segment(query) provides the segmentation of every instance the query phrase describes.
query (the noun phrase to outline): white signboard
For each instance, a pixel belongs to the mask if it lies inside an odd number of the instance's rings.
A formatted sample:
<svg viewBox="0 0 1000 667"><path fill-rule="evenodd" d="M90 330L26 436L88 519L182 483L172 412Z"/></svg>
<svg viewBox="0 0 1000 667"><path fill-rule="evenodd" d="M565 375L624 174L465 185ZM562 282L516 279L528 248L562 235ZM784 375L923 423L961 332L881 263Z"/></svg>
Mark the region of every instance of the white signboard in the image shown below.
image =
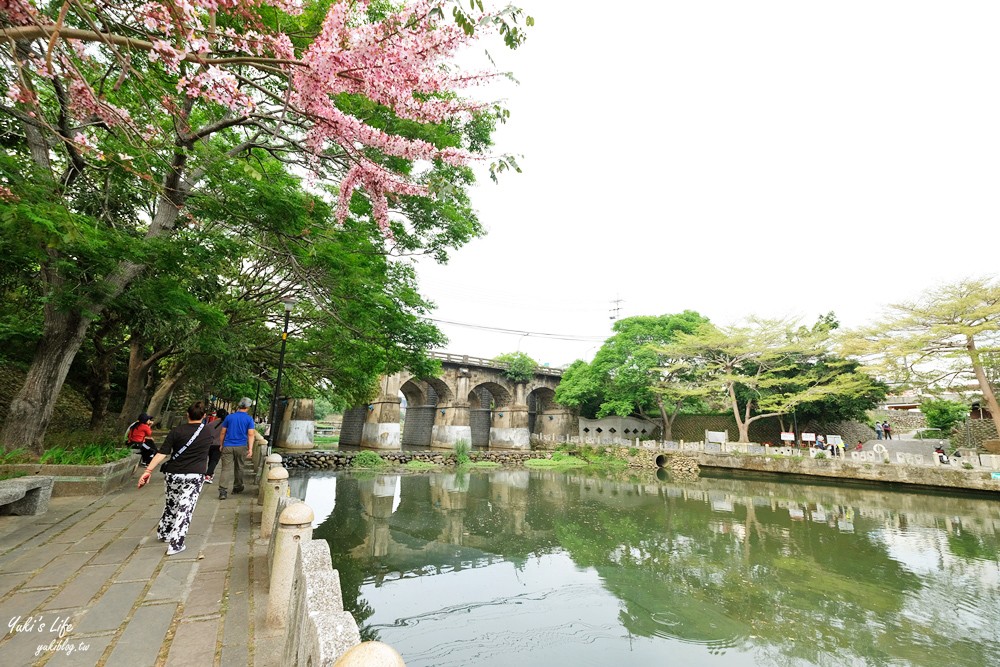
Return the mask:
<svg viewBox="0 0 1000 667"><path fill-rule="evenodd" d="M795 436L794 432L781 432L781 441L795 441Z"/></svg>
<svg viewBox="0 0 1000 667"><path fill-rule="evenodd" d="M832 445L843 445L843 441L841 435L827 435L827 442Z"/></svg>
<svg viewBox="0 0 1000 667"><path fill-rule="evenodd" d="M816 442L816 433L802 433L801 439L806 442Z"/></svg>

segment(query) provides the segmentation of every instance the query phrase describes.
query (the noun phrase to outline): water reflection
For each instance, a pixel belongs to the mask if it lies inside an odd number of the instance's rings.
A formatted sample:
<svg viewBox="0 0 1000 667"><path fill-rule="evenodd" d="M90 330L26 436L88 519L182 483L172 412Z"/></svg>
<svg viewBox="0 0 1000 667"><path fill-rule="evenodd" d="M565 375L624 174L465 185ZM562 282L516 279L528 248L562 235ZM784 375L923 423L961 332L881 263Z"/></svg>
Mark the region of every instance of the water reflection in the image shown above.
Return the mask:
<svg viewBox="0 0 1000 667"><path fill-rule="evenodd" d="M315 537L328 539L343 584L345 602L363 627L363 635L395 644L410 665L604 664L612 660L620 664L829 665L1000 665L1000 563L998 559L1000 512L994 500L730 479L699 479L679 484L650 475L617 480L581 475L518 470L487 473L403 475L314 474L294 478L292 485L317 510Z"/></svg>

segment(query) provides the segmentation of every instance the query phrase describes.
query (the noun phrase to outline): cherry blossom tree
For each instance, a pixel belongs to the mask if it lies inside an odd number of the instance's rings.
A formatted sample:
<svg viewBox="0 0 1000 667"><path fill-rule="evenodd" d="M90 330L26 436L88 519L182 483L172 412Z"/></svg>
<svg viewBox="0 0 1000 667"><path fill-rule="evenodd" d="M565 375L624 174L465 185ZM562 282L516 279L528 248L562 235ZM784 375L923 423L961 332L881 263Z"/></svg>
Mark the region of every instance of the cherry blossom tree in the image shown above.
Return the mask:
<svg viewBox="0 0 1000 667"><path fill-rule="evenodd" d="M0 131L11 137L19 155L4 162L0 177L0 205L36 240L38 273L43 283L44 332L24 385L12 403L0 437L4 447L26 446L39 452L55 400L91 323L146 267L142 254L150 240L169 241L178 225L196 228L199 222L185 205L220 164L243 159L248 178L259 178L251 156L260 149L296 169L307 170L316 184L339 184L339 218L347 216L353 199L366 197L371 215L390 238L392 225L405 224L396 207L402 197L435 197L452 185L439 174L485 157L481 142L442 142L420 127L460 128L486 116L502 119L504 111L473 99L464 90L497 74L489 71L469 72L457 65L458 56L474 42L492 34L514 49L532 20L515 7L492 8L480 0L460 3L447 0L181 0L103 0L79 1L0 0L0 33L6 48L0 54ZM116 260L81 267L81 256L102 252ZM517 167L504 158L495 158L494 169ZM95 237L95 228L112 236Z"/></svg>

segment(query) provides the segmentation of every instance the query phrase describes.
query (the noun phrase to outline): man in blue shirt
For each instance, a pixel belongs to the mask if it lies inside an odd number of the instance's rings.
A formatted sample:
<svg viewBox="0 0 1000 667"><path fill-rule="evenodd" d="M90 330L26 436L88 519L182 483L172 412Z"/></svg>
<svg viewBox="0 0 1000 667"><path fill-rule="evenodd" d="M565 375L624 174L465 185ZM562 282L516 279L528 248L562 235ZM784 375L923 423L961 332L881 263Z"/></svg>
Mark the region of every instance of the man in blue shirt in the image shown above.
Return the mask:
<svg viewBox="0 0 1000 667"><path fill-rule="evenodd" d="M244 459L252 459L252 450L255 438L255 424L253 419L248 413L248 409L254 404L250 398L244 397L239 401L237 411L226 416L222 423L219 433L219 438L222 454L221 461L222 465L220 474L219 499L226 499L227 495L226 481L232 476L232 487L233 493L240 493L244 489L242 468Z"/></svg>

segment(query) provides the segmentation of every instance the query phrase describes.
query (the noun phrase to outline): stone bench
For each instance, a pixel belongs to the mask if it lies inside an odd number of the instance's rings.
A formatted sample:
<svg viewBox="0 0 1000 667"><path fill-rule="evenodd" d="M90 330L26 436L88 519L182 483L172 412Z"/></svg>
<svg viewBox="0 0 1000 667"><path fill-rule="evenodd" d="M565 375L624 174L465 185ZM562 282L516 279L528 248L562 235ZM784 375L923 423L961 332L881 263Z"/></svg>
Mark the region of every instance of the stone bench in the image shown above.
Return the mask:
<svg viewBox="0 0 1000 667"><path fill-rule="evenodd" d="M0 515L41 515L47 511L53 488L53 478L48 476L25 476L0 481Z"/></svg>

